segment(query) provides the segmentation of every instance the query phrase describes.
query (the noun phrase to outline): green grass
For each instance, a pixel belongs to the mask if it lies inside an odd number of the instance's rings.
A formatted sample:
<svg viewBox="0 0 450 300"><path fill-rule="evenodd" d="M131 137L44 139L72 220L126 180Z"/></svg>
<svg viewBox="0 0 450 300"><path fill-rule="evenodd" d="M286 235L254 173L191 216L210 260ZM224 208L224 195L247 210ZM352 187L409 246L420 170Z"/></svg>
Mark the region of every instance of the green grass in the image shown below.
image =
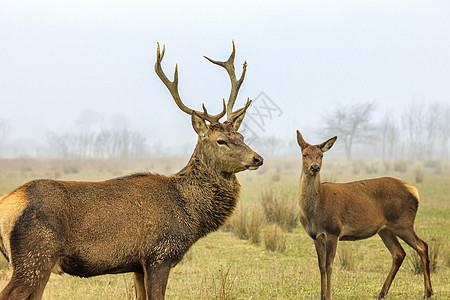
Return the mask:
<svg viewBox="0 0 450 300"><path fill-rule="evenodd" d="M283 252L266 251L263 241L259 246L238 238L231 232L217 231L198 241L190 250L183 261L172 270L167 289L166 299L320 299L320 278L313 242L299 225L290 232L286 232L286 244ZM0 161L0 194L7 193L19 185L35 178L55 178L73 180L99 180L142 170L168 174L182 167L187 159L179 159L172 165L169 160L161 160L85 162L43 161L26 160ZM421 195L421 201L415 224L416 231L428 244L437 239L440 245L436 272L431 274L432 283L435 294L432 299L450 299L450 250L449 246L450 226L450 164L441 163L441 172L437 175L431 168L424 168L423 183L416 184ZM391 257L378 235L366 240L353 242L340 242L337 247L345 247L345 254L351 257L351 268L344 268L336 258L332 279L332 292L334 299L374 299L378 294L391 266ZM108 275L85 279L63 275L59 276L53 274L45 290L44 299L134 299L132 274ZM299 175L299 160L274 160L273 166L268 163L266 171L244 172L238 176L242 185L241 205L250 212L257 208L262 186L271 186L275 192L287 193L295 198ZM389 175L414 183L414 171L417 166L423 166L424 162L416 162L408 166L406 172L396 172L392 166L389 173L378 163L377 173L366 174L363 168L355 175L352 164L343 161L329 162L325 160L323 169L328 171L328 177L337 182ZM387 299L423 299L423 275L414 275L414 270L405 259L390 289ZM4 262L0 260L0 288L6 285L11 275ZM410 247L401 242L408 256L415 255ZM272 178L275 167L279 168L279 178Z"/></svg>

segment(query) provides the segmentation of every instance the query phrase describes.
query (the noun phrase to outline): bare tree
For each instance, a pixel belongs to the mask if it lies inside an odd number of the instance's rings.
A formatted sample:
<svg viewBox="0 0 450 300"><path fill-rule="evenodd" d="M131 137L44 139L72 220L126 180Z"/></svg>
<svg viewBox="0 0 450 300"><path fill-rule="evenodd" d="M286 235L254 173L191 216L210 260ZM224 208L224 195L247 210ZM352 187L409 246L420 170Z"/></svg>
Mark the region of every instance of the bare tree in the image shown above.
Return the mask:
<svg viewBox="0 0 450 300"><path fill-rule="evenodd" d="M380 127L380 133L382 152L382 160L389 160L393 159L396 146L397 142L399 138L399 131L397 126L393 120L392 115L386 114L381 122Z"/></svg>
<svg viewBox="0 0 450 300"><path fill-rule="evenodd" d="M436 142L441 143L444 141L448 144L448 114L446 117L446 109L441 103L433 103L425 104L422 100L421 102L413 101L403 112L401 119L402 123L402 128L405 133L403 137L404 143L407 149L407 154L410 159L429 160L436 158L435 155L439 155L439 149L443 149L440 147L436 147ZM444 150L440 155L444 156ZM445 144L442 148L446 148Z"/></svg>
<svg viewBox="0 0 450 300"><path fill-rule="evenodd" d="M375 128L372 124L371 119L376 107L376 102L372 100L372 102L358 103L348 107L338 107L333 111L323 117L324 130L330 134L339 136L340 140L344 143L346 158L350 160L352 157L351 151L354 144L364 142L370 140L373 136L373 132Z"/></svg>

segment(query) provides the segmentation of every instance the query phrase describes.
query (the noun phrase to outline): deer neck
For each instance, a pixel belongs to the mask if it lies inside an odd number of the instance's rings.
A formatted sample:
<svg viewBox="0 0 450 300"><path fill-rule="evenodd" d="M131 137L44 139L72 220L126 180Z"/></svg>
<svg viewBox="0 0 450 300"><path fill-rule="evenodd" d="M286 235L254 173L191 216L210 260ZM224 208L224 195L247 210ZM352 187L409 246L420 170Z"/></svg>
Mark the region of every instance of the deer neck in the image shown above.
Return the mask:
<svg viewBox="0 0 450 300"><path fill-rule="evenodd" d="M302 212L306 217L313 215L315 210L318 199L320 188L320 173L313 175L309 173L302 172L300 179L299 190L299 204Z"/></svg>
<svg viewBox="0 0 450 300"><path fill-rule="evenodd" d="M176 174L174 176L178 184L179 189L185 200L189 204L192 211L192 216L197 219L199 227L199 235L203 236L210 232L214 231L222 225L234 211L240 194L240 185L235 174L220 173L216 170L214 165L210 166L202 158L197 151L195 151L186 167Z"/></svg>

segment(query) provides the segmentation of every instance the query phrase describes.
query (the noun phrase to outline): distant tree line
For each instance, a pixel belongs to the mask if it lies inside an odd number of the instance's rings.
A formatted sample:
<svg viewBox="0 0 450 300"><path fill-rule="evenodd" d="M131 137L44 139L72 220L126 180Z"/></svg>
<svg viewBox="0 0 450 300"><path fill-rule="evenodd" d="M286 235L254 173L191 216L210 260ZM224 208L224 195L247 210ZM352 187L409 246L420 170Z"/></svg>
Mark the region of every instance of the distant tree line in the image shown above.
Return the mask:
<svg viewBox="0 0 450 300"><path fill-rule="evenodd" d="M450 136L450 105L445 103L426 103L418 101L412 101L398 113L388 112L383 115L376 111L378 107L375 101L358 103L347 106L339 106L323 115L316 133L321 139L338 135L338 144L342 145L346 158L351 160L357 147L357 157L368 157L386 160L404 159L415 160L449 160ZM157 155L170 153L174 155L180 152L186 154L191 152L190 147L177 149L163 149L162 144L155 144L147 150L145 137L140 131L129 128L127 120L123 117L117 115L113 118L110 126L104 126L102 113L91 111L83 111L75 122L75 128L72 132L57 133L52 131L46 133L45 140L52 156L63 158L99 159L108 158L145 156L150 153ZM288 140L277 137L261 135L251 143L260 153L269 156L298 155L298 147L294 139ZM8 121L0 117L0 158L6 140L10 137L11 128Z"/></svg>
<svg viewBox="0 0 450 300"><path fill-rule="evenodd" d="M336 135L343 142L347 159L352 159L352 150L355 144L362 144L380 150L380 155L383 160L390 160L400 158L415 160L449 159L450 115L450 105L439 103L426 103L414 101L403 109L400 116L395 116L389 112L378 123L373 120L376 107L376 102L359 103L346 107L339 107L323 116L321 137L325 131L329 135Z"/></svg>
<svg viewBox="0 0 450 300"><path fill-rule="evenodd" d="M145 144L146 138L138 131L125 128L119 129L102 129L98 131L90 131L70 132L59 134L52 132L47 132L46 139L48 144L51 149L55 149L58 157L65 158L79 158L83 159L90 158L96 159L120 157L130 157L143 156L145 153Z"/></svg>
<svg viewBox="0 0 450 300"><path fill-rule="evenodd" d="M385 160L407 159L412 160L450 160L449 154L450 142L450 105L441 103L425 103L414 100L399 113L388 112L383 115L377 112L378 106L375 101L357 103L347 106L340 105L324 114L316 130L318 140L338 135L338 147L342 147L346 159L351 160L354 156L366 158L373 158ZM273 136L260 136L251 143L261 154L271 156L298 155L298 146L295 139L286 140ZM334 153L338 150L334 149Z"/></svg>
<svg viewBox="0 0 450 300"><path fill-rule="evenodd" d="M103 117L101 113L88 110L81 112L75 123L77 129L73 132L67 132L59 134L55 132L46 132L46 141L50 149L56 152L56 156L62 158L79 158L84 159L88 158L99 159L121 157L119 158L142 156L146 153L145 149L146 139L142 133L136 130L129 129L127 125L128 121L123 116L115 116L112 121L112 126L108 128L101 124Z"/></svg>

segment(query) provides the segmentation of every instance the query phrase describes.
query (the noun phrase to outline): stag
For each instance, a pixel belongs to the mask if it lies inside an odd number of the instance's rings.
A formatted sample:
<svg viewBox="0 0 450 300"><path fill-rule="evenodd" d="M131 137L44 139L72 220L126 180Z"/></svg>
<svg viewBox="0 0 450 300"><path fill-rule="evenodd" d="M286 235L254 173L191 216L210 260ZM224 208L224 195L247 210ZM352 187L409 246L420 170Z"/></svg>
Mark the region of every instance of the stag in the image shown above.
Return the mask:
<svg viewBox="0 0 450 300"><path fill-rule="evenodd" d="M299 189L300 221L306 232L314 241L317 254L321 278L321 299L331 299L331 274L337 246L339 240L355 241L368 238L378 233L385 245L391 253L393 261L391 269L377 298L385 298L392 282L406 255L397 238L398 236L419 253L422 261L424 273L425 298L432 295L427 244L417 236L414 230L414 222L419 202L419 194L415 187L397 179L388 177L344 183L320 183L320 175L323 153L329 150L337 140L336 136L318 145L309 145L297 130L297 140L302 152L302 165Z"/></svg>
<svg viewBox="0 0 450 300"><path fill-rule="evenodd" d="M168 176L145 173L140 173L99 182L60 181L41 179L26 183L0 199L0 249L12 266L12 277L0 295L0 299L40 299L51 273L65 273L81 277L130 272L134 273L136 299L163 299L170 271L198 239L219 228L234 211L240 192L240 185L235 174L248 169L255 170L263 164L263 158L246 145L242 135L237 132L250 104L250 99L243 108L232 111L240 87L245 77L246 63L240 79L236 79L234 67L235 48L233 42L233 49L228 61L210 61L226 69L231 80L232 86L229 99L222 112L216 115L210 115L203 104L203 111L196 111L184 106L178 92L178 75L176 67L173 81L168 80L160 65L164 55L164 47L161 53L158 43L155 71L168 89L179 108L191 116L192 125L198 136L198 142L188 164L178 173ZM227 113L227 119L222 124L218 121Z"/></svg>

